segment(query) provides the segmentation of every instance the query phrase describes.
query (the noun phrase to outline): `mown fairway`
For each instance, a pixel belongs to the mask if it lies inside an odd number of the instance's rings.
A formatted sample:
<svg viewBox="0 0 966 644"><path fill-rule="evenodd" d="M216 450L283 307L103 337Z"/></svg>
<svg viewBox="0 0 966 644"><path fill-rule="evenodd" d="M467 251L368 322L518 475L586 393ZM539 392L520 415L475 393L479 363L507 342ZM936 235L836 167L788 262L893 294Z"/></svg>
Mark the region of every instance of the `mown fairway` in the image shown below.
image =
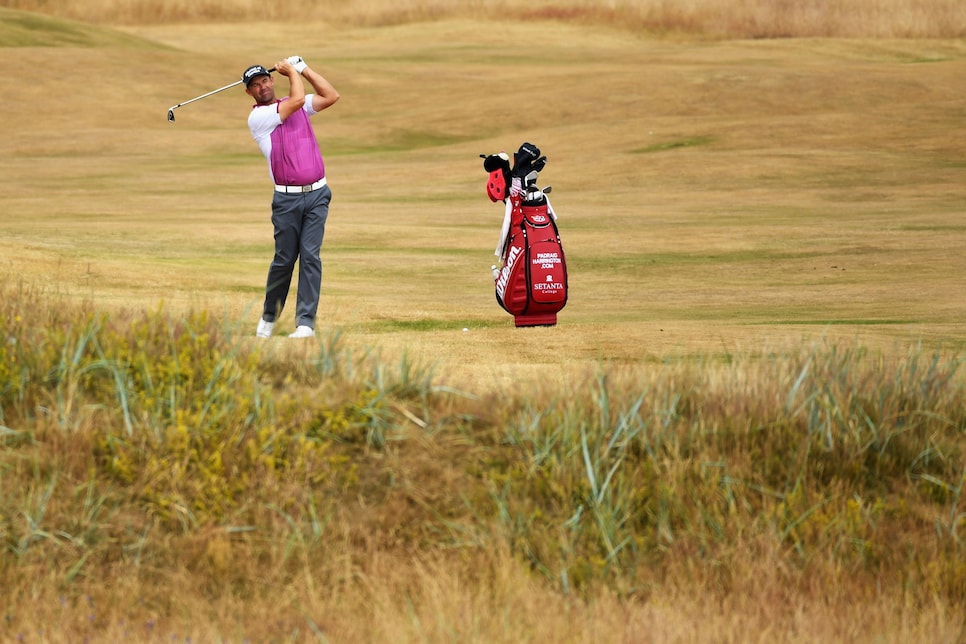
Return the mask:
<svg viewBox="0 0 966 644"><path fill-rule="evenodd" d="M271 247L268 172L244 126L249 103L240 86L176 110L176 123L165 121L167 107L233 82L245 66L298 52L327 75L344 96L338 105L315 122L335 195L324 247L323 328L342 329L351 341L434 361L440 374L473 387L552 375L604 361L635 363L672 357L763 350L822 335L890 348L916 342L960 349L964 338L966 267L964 96L966 49L962 42L825 40L676 42L575 25L449 21L347 31L325 24L132 27L130 42L92 36L90 46L76 46L56 33L38 32L34 46L4 48L9 68L20 70L15 95L0 105L4 122L15 124L5 143L0 275L6 280L41 286L48 295L92 299L100 307L208 308L253 331ZM555 329L518 330L494 301L489 271L503 209L485 198L480 153L516 149L525 139L538 144L550 159L541 181L551 186L570 266L570 301Z"/></svg>

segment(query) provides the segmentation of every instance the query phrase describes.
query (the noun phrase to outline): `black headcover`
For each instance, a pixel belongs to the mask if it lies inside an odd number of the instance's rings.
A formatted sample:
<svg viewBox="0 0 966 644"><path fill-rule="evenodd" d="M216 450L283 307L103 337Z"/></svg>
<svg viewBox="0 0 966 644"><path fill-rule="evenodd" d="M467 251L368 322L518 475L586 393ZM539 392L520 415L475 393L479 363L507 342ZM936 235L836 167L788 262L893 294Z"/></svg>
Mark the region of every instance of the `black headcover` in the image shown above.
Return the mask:
<svg viewBox="0 0 966 644"><path fill-rule="evenodd" d="M512 175L521 179L533 171L540 172L545 167L547 160L545 156L541 156L539 148L531 143L525 141L514 155L514 165L512 171Z"/></svg>
<svg viewBox="0 0 966 644"><path fill-rule="evenodd" d="M489 173L501 168L508 173L510 169L509 158L505 153L485 155L483 165L485 171Z"/></svg>

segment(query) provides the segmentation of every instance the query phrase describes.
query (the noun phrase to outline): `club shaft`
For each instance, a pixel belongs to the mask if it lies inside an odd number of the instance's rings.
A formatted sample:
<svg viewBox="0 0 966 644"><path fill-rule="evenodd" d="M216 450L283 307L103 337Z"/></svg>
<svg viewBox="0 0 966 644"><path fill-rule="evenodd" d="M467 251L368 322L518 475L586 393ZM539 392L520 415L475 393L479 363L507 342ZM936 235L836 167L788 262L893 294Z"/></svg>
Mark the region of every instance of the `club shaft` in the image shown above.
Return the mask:
<svg viewBox="0 0 966 644"><path fill-rule="evenodd" d="M243 80L238 80L228 85L185 101L169 108L169 112L175 109L202 99L231 88L243 83ZM274 67L267 71L274 72L275 68Z"/></svg>
<svg viewBox="0 0 966 644"><path fill-rule="evenodd" d="M169 109L174 109L191 103L236 86L244 82L240 80L235 82L218 89L212 91L194 98L187 100L174 106Z"/></svg>

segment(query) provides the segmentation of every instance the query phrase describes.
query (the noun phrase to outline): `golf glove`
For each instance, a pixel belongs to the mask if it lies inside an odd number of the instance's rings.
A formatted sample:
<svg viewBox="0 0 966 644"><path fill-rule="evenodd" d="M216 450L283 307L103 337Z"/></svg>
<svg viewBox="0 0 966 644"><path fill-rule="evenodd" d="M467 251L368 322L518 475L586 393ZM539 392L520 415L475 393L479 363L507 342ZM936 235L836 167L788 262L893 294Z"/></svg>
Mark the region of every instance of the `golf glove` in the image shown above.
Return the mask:
<svg viewBox="0 0 966 644"><path fill-rule="evenodd" d="M297 73L301 74L307 66L302 57L295 55L287 58L288 62L293 65Z"/></svg>

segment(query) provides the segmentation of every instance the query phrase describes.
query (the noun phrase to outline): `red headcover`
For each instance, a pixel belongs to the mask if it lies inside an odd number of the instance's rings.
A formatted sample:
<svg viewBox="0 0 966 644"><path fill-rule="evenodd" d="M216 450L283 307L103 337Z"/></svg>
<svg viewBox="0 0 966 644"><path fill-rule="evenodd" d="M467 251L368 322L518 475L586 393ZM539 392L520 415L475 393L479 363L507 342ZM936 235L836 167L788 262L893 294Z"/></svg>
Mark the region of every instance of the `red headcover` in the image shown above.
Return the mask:
<svg viewBox="0 0 966 644"><path fill-rule="evenodd" d="M486 186L487 195L492 202L503 201L506 197L506 181L503 169L500 168L490 171Z"/></svg>

